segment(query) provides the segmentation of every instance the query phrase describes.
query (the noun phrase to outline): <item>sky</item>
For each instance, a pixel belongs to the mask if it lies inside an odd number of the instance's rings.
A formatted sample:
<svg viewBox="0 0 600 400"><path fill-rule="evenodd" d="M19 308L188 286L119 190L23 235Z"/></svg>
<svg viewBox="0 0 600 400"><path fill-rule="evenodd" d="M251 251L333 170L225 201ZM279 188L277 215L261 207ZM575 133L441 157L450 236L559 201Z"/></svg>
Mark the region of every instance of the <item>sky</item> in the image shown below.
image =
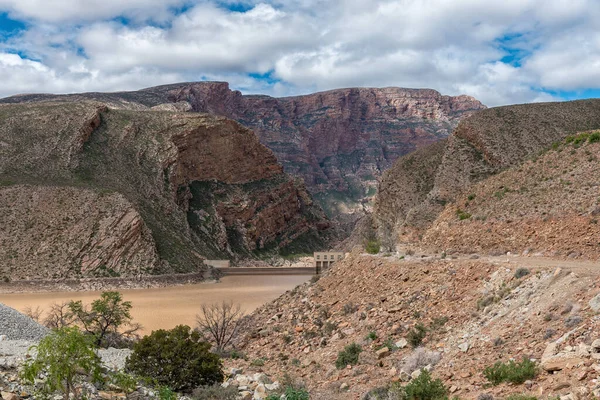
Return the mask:
<svg viewBox="0 0 600 400"><path fill-rule="evenodd" d="M0 97L23 93L105 91L133 90L167 83L210 80L229 81L231 88L244 92L286 96L345 87L387 87L431 88L448 95L468 94L491 106L520 103L600 97L600 0L173 0L0 0Z"/></svg>

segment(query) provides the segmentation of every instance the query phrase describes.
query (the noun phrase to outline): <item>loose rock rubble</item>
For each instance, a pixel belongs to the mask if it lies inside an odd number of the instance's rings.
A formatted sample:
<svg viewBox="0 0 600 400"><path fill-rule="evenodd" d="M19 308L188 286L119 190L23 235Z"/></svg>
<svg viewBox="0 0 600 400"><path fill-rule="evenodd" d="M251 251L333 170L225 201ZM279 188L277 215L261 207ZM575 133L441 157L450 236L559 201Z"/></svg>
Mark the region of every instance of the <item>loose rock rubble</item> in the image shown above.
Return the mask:
<svg viewBox="0 0 600 400"><path fill-rule="evenodd" d="M0 341L5 340L39 340L48 334L49 330L28 317L5 305L0 304Z"/></svg>
<svg viewBox="0 0 600 400"><path fill-rule="evenodd" d="M276 381L274 382L265 373L256 373L249 375L242 375L243 370L235 368L231 368L228 379L221 385L224 387L228 387L233 386L237 388L239 392L239 399L244 400L261 400L266 398L270 392L277 391L280 387L280 383Z"/></svg>

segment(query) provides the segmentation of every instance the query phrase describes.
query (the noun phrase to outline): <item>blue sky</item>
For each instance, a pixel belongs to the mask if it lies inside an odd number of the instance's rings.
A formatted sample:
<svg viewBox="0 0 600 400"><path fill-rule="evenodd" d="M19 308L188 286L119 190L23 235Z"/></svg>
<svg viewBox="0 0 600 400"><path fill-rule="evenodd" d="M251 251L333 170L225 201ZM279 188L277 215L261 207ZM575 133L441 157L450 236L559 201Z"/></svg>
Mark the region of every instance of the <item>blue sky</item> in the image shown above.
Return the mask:
<svg viewBox="0 0 600 400"><path fill-rule="evenodd" d="M449 95L468 94L491 106L526 102L568 100L600 96L600 0L266 0L260 1L194 0L0 0L0 96L34 92L68 93L72 92L130 90L178 81L221 80L244 92L285 96L343 87L365 86L376 87L393 86L435 89Z"/></svg>

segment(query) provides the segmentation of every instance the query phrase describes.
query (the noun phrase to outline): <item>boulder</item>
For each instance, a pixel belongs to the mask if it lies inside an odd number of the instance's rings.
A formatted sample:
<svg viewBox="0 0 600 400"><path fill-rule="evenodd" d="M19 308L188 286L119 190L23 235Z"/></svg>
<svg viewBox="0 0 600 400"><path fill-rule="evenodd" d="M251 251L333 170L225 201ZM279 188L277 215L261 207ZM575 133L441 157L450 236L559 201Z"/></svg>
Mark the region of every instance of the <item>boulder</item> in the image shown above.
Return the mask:
<svg viewBox="0 0 600 400"><path fill-rule="evenodd" d="M388 347L384 347L376 351L377 358L380 359L381 359L389 355L390 354L390 350Z"/></svg>
<svg viewBox="0 0 600 400"><path fill-rule="evenodd" d="M600 294L598 294L589 301L588 304L593 311L595 312L599 312L600 310Z"/></svg>

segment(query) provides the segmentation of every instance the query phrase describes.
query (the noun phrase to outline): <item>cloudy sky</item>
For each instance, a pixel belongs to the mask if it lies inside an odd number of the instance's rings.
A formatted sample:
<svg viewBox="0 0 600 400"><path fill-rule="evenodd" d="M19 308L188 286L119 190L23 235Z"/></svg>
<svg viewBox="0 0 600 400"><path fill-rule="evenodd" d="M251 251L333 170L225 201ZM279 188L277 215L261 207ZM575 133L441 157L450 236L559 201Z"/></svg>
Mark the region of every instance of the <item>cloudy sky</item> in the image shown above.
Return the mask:
<svg viewBox="0 0 600 400"><path fill-rule="evenodd" d="M342 87L365 86L375 87L390 86L433 88L445 94L470 94L490 106L537 101L600 97L600 0L245 0L0 0L0 96L32 92L67 92L128 90L181 81L223 80L245 93L263 93L279 96L299 94Z"/></svg>

